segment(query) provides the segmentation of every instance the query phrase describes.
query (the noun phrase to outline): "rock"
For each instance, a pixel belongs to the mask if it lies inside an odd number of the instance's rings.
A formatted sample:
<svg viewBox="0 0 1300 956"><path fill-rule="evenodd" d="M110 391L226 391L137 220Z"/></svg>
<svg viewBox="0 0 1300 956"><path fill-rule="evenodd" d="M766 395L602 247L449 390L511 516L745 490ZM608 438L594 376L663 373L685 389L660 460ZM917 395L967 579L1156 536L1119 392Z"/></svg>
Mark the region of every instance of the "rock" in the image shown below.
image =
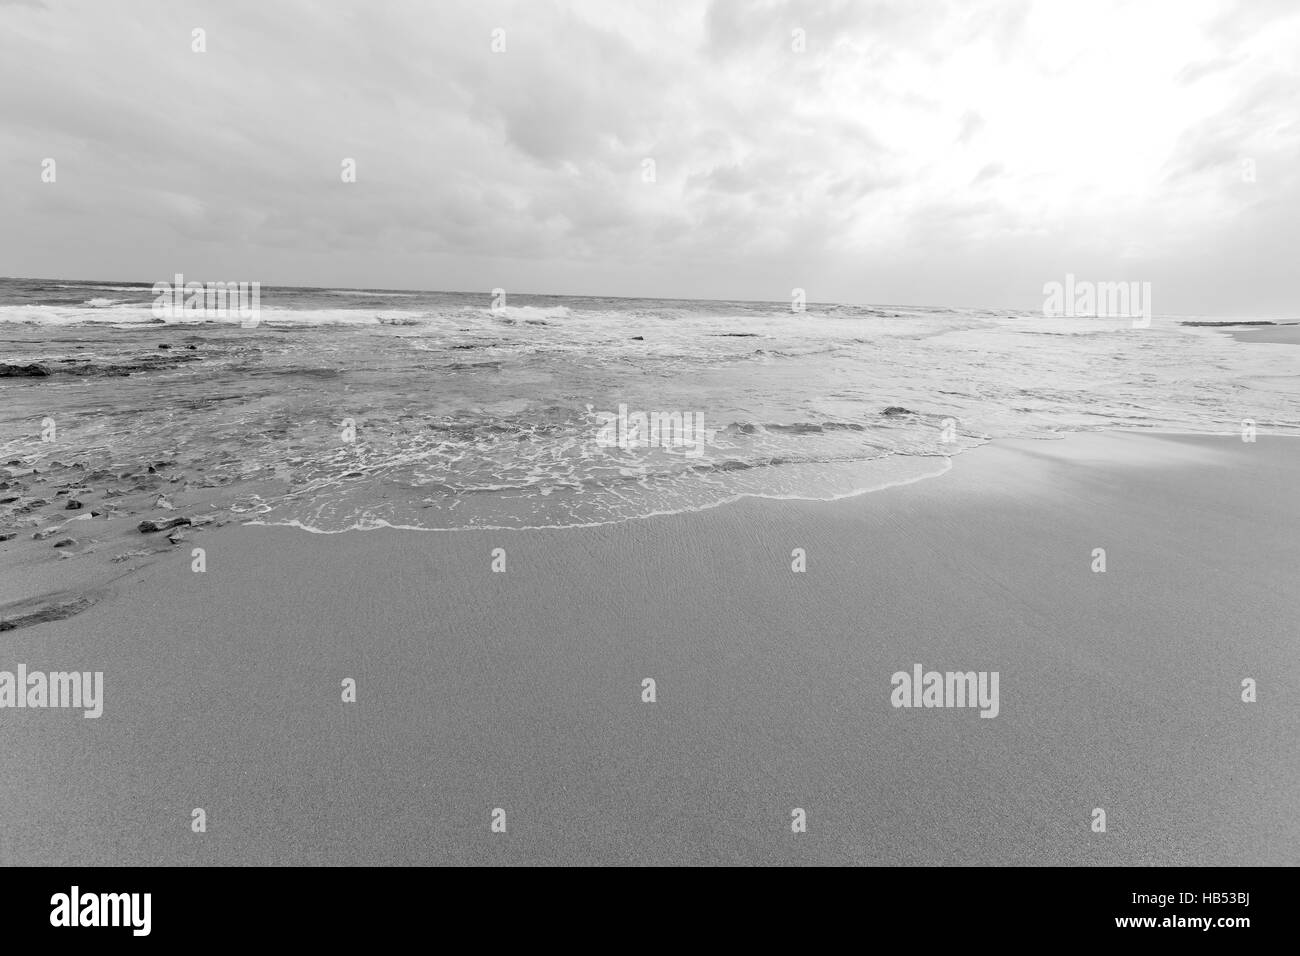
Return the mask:
<svg viewBox="0 0 1300 956"><path fill-rule="evenodd" d="M149 556L151 552L143 550L134 550L126 552L120 553L114 556L111 560L114 562L119 562L131 559L137 557L145 557Z"/></svg>
<svg viewBox="0 0 1300 956"><path fill-rule="evenodd" d="M912 410L907 409L899 406L889 406L884 409L881 414L891 417L894 417L907 414L913 414Z"/></svg>
<svg viewBox="0 0 1300 956"><path fill-rule="evenodd" d="M168 344L159 344L157 347L160 349L170 349L172 346Z"/></svg>
<svg viewBox="0 0 1300 956"><path fill-rule="evenodd" d="M174 530L168 534L167 539L173 545L177 544L185 540L184 534L178 530Z"/></svg>
<svg viewBox="0 0 1300 956"><path fill-rule="evenodd" d="M218 515L211 513L193 516L190 520L190 526L198 528L210 524L216 521Z"/></svg>
<svg viewBox="0 0 1300 956"><path fill-rule="evenodd" d="M102 510L92 510L90 513L92 518L104 516L106 512Z"/></svg>
<svg viewBox="0 0 1300 956"><path fill-rule="evenodd" d="M41 529L34 532L32 536L34 540L43 540L52 536L60 532L63 529L60 527L55 527L51 528Z"/></svg>
<svg viewBox="0 0 1300 956"><path fill-rule="evenodd" d="M83 506L81 501L74 498L70 498L65 506L65 510L80 510Z"/></svg>
<svg viewBox="0 0 1300 956"><path fill-rule="evenodd" d="M155 502L155 507L164 509L165 510L175 510L173 505L165 495L159 494Z"/></svg>
<svg viewBox="0 0 1300 956"><path fill-rule="evenodd" d="M186 347L190 350L196 350L197 346L192 344Z"/></svg>
<svg viewBox="0 0 1300 956"><path fill-rule="evenodd" d="M644 336L638 336L640 335L632 337L633 342L634 341L644 341Z"/></svg>
<svg viewBox="0 0 1300 956"><path fill-rule="evenodd" d="M56 548L60 548L75 547L77 543L76 539L69 537L54 542L53 547Z"/></svg>
<svg viewBox="0 0 1300 956"><path fill-rule="evenodd" d="M190 524L190 519L182 516L175 516L177 517L168 518L157 521L148 519L141 521L138 525L138 530L142 533L153 533L171 528Z"/></svg>
<svg viewBox="0 0 1300 956"><path fill-rule="evenodd" d="M70 617L88 608L101 598L103 592L95 592L79 594L66 591L9 603L0 607L0 632ZM71 557L65 553L62 557Z"/></svg>
<svg viewBox="0 0 1300 956"><path fill-rule="evenodd" d="M0 534L0 542L11 540L17 536L17 532L5 532Z"/></svg>
<svg viewBox="0 0 1300 956"><path fill-rule="evenodd" d="M20 500L21 495L11 495L0 498L0 504L8 504Z"/></svg>
<svg viewBox="0 0 1300 956"><path fill-rule="evenodd" d="M49 368L43 365L34 363L23 366L5 363L0 363L0 377L45 377L51 374Z"/></svg>

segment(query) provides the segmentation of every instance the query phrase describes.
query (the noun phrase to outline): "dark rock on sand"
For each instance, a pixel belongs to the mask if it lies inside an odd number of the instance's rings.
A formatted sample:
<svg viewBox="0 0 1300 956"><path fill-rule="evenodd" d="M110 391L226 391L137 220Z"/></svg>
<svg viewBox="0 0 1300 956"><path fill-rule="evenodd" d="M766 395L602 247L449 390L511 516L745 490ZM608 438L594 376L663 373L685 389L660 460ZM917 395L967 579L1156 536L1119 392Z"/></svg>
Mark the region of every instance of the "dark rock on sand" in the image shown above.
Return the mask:
<svg viewBox="0 0 1300 956"><path fill-rule="evenodd" d="M889 406L884 409L881 414L890 417L895 417L908 414L914 414L914 411L898 406Z"/></svg>
<svg viewBox="0 0 1300 956"><path fill-rule="evenodd" d="M6 631L32 625L71 617L93 605L100 597L100 593L86 593L63 592L12 602L0 607L0 631Z"/></svg>
<svg viewBox="0 0 1300 956"><path fill-rule="evenodd" d="M76 539L69 537L55 541L52 547L57 548L75 547L77 543Z"/></svg>
<svg viewBox="0 0 1300 956"><path fill-rule="evenodd" d="M80 510L83 506L81 501L75 498L70 498L65 506L65 510Z"/></svg>
<svg viewBox="0 0 1300 956"><path fill-rule="evenodd" d="M5 532L0 534L0 542L11 540L17 536L17 532Z"/></svg>
<svg viewBox="0 0 1300 956"><path fill-rule="evenodd" d="M190 524L190 519L182 516L177 516L170 518L162 519L157 521L148 519L141 521L138 526L138 530L142 533L153 533L171 528Z"/></svg>

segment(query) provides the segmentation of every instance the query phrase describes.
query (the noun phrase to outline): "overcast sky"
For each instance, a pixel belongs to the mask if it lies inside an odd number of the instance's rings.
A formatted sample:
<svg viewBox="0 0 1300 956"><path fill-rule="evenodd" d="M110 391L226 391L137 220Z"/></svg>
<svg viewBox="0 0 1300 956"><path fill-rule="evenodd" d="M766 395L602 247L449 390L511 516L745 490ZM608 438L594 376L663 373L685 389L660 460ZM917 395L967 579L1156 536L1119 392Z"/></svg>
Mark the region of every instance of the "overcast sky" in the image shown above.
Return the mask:
<svg viewBox="0 0 1300 956"><path fill-rule="evenodd" d="M0 0L0 275L153 280L171 277L287 284L781 300L801 286L810 300L1040 308L1044 283L1065 278L1151 281L1156 312L1300 315L1300 2L1120 2L676 2L468 3L256 0ZM56 160L56 183L41 182L43 159ZM343 159L356 160L356 183L341 181ZM206 30L206 53L192 52L194 28ZM504 30L505 52L492 52L494 29Z"/></svg>

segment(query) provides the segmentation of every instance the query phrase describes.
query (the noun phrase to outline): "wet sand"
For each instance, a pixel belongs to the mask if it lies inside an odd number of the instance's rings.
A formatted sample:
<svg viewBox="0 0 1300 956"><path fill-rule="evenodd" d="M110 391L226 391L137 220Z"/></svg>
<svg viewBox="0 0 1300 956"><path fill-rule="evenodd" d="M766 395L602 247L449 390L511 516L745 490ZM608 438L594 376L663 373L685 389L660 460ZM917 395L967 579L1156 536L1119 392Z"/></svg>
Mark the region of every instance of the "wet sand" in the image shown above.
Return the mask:
<svg viewBox="0 0 1300 956"><path fill-rule="evenodd" d="M1235 339L1242 342L1251 343L1286 344L1300 344L1300 325L1280 325L1249 329L1236 329L1228 330L1230 335Z"/></svg>
<svg viewBox="0 0 1300 956"><path fill-rule="evenodd" d="M0 669L104 671L104 716L92 721L73 711L0 710L0 862L39 864L647 863L680 864L1300 864L1300 589L1300 441L1089 433L1054 442L1004 441L959 457L944 477L831 503L752 500L699 513L565 531L304 533L284 528L208 525L174 546L125 527L160 553L114 563L100 551L73 561L30 539L0 544L4 602L42 593L100 590L100 600L76 614L0 633ZM925 669L1000 672L1000 713L890 707L892 673ZM1240 701L1245 677L1259 680L1258 703ZM794 807L807 810L807 833L790 832ZM490 832L492 808L506 810L506 833ZM806 549L807 572L791 573L793 548ZM343 679L357 680L357 703L341 702ZM492 548L506 549L506 573L492 573ZM191 547L204 548L207 572L192 572ZM206 810L207 833L191 832L191 811ZM642 679L656 680L657 702L642 703ZM1096 807L1107 811L1107 833L1089 829ZM1092 572L1094 548L1106 548L1106 573Z"/></svg>

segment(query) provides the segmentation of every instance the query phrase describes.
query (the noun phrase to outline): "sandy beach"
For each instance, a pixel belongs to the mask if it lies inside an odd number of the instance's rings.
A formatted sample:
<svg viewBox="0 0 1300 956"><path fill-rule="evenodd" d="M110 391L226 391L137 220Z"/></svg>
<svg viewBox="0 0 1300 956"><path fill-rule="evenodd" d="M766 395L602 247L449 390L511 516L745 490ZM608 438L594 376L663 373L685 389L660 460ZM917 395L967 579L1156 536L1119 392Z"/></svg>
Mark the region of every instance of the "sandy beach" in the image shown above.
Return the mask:
<svg viewBox="0 0 1300 956"><path fill-rule="evenodd" d="M8 709L0 758L0 862L32 864L1240 864L1300 864L1300 656L1296 652L1300 442L1097 432L1054 441L1003 441L961 456L941 478L827 503L751 499L701 512L561 531L364 532L330 535L236 524L190 531L187 540L139 563L60 559L43 541L0 544L7 620L20 597L99 589L97 604L65 618L15 627L0 636L0 669L104 671L103 715ZM938 670L1000 672L1000 711L992 720L971 709L892 708L891 674L920 665ZM1258 680L1258 703L1241 702L1242 679ZM791 833L791 809L807 811L807 833ZM492 809L506 811L506 833L490 832ZM1091 832L1093 808L1106 810L1107 832ZM204 548L206 572L192 572L191 547ZM791 572L794 548L806 549L807 572ZM192 809L205 809L207 832L191 831ZM492 572L492 549L505 549L506 573ZM356 680L357 703L341 701L344 679ZM657 701L642 702L643 679L656 681ZM1094 548L1106 549L1106 572L1093 572Z"/></svg>

